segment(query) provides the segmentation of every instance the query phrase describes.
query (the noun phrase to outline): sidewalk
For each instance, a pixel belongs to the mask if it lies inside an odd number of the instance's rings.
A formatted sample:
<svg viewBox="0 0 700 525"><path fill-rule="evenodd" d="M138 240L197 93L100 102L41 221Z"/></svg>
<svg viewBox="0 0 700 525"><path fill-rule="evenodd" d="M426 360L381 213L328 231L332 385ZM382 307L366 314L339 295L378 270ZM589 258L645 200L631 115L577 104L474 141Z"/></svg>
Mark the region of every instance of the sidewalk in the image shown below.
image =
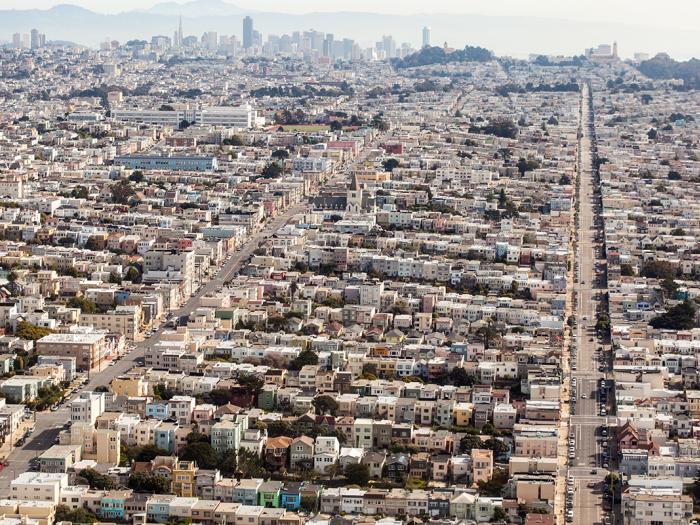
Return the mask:
<svg viewBox="0 0 700 525"><path fill-rule="evenodd" d="M576 164L576 178L573 182L575 189L574 193L571 219L569 225L568 264L566 296L564 323L565 327L561 355L562 384L560 392L561 399L557 449L557 474L555 486L554 513L556 523L561 525L565 524L566 500L566 484L568 469L568 442L571 400L570 366L571 360L570 348L574 343L567 321L574 313L574 278L576 262L577 234L578 228L575 211L578 200L578 186L580 175L580 162ZM580 154L580 148L577 148L577 161Z"/></svg>
<svg viewBox="0 0 700 525"><path fill-rule="evenodd" d="M0 447L0 459L5 460L14 448L15 448L14 443L22 437L23 437L28 429L34 427L34 423L33 418L26 420L22 420L18 427L6 440Z"/></svg>

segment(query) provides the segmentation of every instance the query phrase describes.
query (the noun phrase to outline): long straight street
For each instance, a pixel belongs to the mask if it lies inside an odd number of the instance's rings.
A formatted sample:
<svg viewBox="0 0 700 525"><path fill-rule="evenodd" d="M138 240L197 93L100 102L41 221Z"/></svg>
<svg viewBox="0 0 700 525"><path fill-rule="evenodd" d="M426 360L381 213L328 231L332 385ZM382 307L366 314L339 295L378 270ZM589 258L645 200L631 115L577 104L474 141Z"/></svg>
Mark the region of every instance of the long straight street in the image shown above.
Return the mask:
<svg viewBox="0 0 700 525"><path fill-rule="evenodd" d="M601 247L596 239L598 227L595 222L596 197L594 193L594 161L591 141L594 135L589 86L584 85L581 99L582 109L581 137L579 143L579 170L577 244L574 273L574 315L575 323L573 349L571 360L572 407L570 421L570 435L573 439L575 455L570 461L569 475L574 481L573 522L579 525L603 524L602 503L602 481L607 473L604 456L606 438L602 437L602 428L607 425L607 411L603 412L606 403L600 397L601 380L605 377L606 365L596 329L597 312L601 305L602 290L599 274L604 263Z"/></svg>

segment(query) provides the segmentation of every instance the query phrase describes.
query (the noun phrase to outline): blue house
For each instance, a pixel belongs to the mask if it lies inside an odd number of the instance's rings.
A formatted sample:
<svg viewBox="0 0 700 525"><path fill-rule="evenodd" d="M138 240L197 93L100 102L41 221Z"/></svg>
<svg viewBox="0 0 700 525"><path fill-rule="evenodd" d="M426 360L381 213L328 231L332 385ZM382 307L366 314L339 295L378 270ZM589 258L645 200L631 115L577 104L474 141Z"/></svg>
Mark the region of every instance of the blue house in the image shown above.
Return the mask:
<svg viewBox="0 0 700 525"><path fill-rule="evenodd" d="M466 355L468 351L468 347L466 342L453 342L450 349L451 352L457 354L462 355Z"/></svg>
<svg viewBox="0 0 700 525"><path fill-rule="evenodd" d="M169 405L167 401L154 401L146 404L146 408L145 413L147 417L163 420L167 419L169 416Z"/></svg>
<svg viewBox="0 0 700 525"><path fill-rule="evenodd" d="M126 518L126 514L125 510L126 506L126 501L130 496L130 491L122 491L116 490L109 492L101 499L99 513L100 517L107 520L111 520L124 521Z"/></svg>
<svg viewBox="0 0 700 525"><path fill-rule="evenodd" d="M115 292L115 302L118 304L122 304L128 299L131 294L129 291L121 290Z"/></svg>
<svg viewBox="0 0 700 525"><path fill-rule="evenodd" d="M150 522L161 523L167 522L170 516L170 503L177 497L172 495L153 495L147 500L146 507L147 520Z"/></svg>
<svg viewBox="0 0 700 525"><path fill-rule="evenodd" d="M301 483L297 482L290 482L285 484L285 485L281 492L280 506L286 510L295 511L299 509L301 505Z"/></svg>
<svg viewBox="0 0 700 525"><path fill-rule="evenodd" d="M156 446L171 453L174 451L175 439L175 433L178 428L178 425L173 423L164 422L155 429L154 434L154 442Z"/></svg>

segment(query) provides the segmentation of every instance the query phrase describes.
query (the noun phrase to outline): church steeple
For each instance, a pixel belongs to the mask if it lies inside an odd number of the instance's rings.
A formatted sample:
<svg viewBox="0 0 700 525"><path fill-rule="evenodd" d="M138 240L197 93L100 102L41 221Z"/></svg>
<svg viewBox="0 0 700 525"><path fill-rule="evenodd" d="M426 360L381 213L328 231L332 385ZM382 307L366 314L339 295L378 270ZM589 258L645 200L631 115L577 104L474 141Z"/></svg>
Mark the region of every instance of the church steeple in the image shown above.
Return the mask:
<svg viewBox="0 0 700 525"><path fill-rule="evenodd" d="M360 213L363 208L363 193L362 186L358 182L356 173L353 172L350 186L347 191L346 204L346 211L353 213Z"/></svg>

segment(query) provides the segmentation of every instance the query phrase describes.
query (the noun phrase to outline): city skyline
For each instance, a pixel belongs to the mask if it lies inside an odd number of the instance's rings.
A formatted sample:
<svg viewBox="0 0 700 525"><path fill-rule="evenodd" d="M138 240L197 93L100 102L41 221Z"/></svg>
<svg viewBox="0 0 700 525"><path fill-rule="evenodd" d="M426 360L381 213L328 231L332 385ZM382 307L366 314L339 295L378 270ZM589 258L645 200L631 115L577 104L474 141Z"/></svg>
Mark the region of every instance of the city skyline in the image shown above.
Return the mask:
<svg viewBox="0 0 700 525"><path fill-rule="evenodd" d="M155 35L172 35L174 26L184 19L185 34L198 37L205 33L216 33L244 39L241 22L248 13L255 19L255 39L264 41L270 36L290 34L296 31L315 30L355 40L364 48L373 45L388 33L398 41L420 49L425 43L424 28L430 28L429 39L432 45L460 48L468 45L485 47L500 56L526 58L532 54L576 56L593 43L619 41L621 58L633 58L638 52L653 56L662 52L682 61L698 56L693 31L680 28L654 31L647 27L606 23L578 22L535 17L476 15L414 15L398 12L394 15L351 12L342 13L326 12L286 15L264 11L246 10L220 0L195 0L184 4L169 2L143 10L107 15L65 4L51 11L31 10L0 10L0 44L12 41L16 33L26 33L35 28L47 36L47 41L69 41L95 48L106 39L121 41L150 38ZM651 39L647 36L652 30L656 38Z"/></svg>
<svg viewBox="0 0 700 525"><path fill-rule="evenodd" d="M506 12L510 15L555 18L592 21L607 20L624 24L631 23L647 23L651 25L677 24L684 27L694 27L693 18L700 15L700 6L680 0L671 0L665 3L667 7L662 13L645 8L653 5L650 0L635 1L635 9L631 10L628 0L593 0L585 3L553 0L498 0L494 1L472 0L466 2L451 0L435 0L428 8L422 0L407 0L399 3L393 0L378 3L371 0L357 0L341 9L322 0L300 0L292 4L279 0L217 0L216 3L227 4L253 13L266 11L299 14L314 12L362 12L386 14L395 14L400 6L400 14L421 14L426 13L499 15ZM72 0L68 2L60 0L3 0L2 7L6 9L45 9L69 3L102 13L111 14L134 10L147 10L155 6L165 4L189 4L192 0Z"/></svg>

